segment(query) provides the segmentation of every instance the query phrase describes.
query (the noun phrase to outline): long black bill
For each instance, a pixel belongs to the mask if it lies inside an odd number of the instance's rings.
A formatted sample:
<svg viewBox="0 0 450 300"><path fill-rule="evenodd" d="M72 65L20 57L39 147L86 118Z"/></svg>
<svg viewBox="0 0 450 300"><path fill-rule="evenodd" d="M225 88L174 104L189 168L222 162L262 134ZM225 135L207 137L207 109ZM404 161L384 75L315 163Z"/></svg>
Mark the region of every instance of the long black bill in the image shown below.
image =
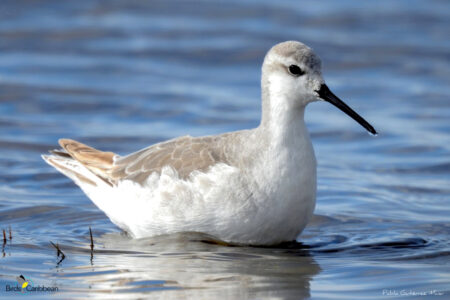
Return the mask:
<svg viewBox="0 0 450 300"><path fill-rule="evenodd" d="M368 131L372 134L375 135L377 134L376 130L364 119L347 105L335 95L330 91L326 84L322 84L320 88L320 90L316 91L319 95L319 97L328 102L329 102L338 108L356 121Z"/></svg>

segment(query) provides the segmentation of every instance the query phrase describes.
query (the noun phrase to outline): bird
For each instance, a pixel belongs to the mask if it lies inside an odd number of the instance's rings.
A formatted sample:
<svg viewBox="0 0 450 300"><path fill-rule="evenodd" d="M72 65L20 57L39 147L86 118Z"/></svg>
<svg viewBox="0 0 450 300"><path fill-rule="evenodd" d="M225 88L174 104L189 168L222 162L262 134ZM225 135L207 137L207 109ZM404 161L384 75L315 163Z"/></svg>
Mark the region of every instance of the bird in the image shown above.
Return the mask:
<svg viewBox="0 0 450 300"><path fill-rule="evenodd" d="M260 124L255 128L202 137L183 136L161 142L125 156L98 150L72 139L60 139L59 144L62 149L52 150L50 155L41 155L46 162L74 181L94 203L115 224L133 238L140 238L184 232L198 232L228 244L266 246L295 241L311 219L315 208L317 184L316 159L304 118L305 108L310 102L323 101L331 103L356 121L372 134L377 135L376 131L370 124L330 91L322 76L320 59L311 48L298 41L286 41L275 45L266 53L262 66L261 79L262 110Z"/></svg>

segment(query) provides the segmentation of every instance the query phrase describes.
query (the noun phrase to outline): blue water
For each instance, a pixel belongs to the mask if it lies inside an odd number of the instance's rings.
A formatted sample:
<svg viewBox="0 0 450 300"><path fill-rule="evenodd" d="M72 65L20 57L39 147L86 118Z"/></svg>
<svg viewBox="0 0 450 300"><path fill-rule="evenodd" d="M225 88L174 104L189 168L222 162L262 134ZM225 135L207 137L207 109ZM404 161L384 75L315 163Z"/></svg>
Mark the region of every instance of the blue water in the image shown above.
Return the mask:
<svg viewBox="0 0 450 300"><path fill-rule="evenodd" d="M57 292L33 292L33 299L137 298L256 299L442 299L450 296L450 70L450 6L448 1L229 1L225 2L197 1L35 1L3 0L0 4L0 229L6 229L7 243L3 245L0 260L0 295L12 298L23 294L5 291L7 285L16 285L16 276L22 274L36 285L59 287ZM44 163L39 155L56 147L58 138L65 137L79 140L100 149L126 154L159 141L182 135L206 135L258 126L260 114L259 70L265 53L273 44L286 40L299 40L313 47L323 60L323 73L329 87L372 124L381 134L372 138L355 122L327 103L313 103L308 107L306 116L318 160L318 196L314 219L298 240L301 244L273 248L227 247L201 242L202 237L185 234L132 241L110 222L71 181ZM93 230L95 249L92 259L89 247L89 225ZM66 257L62 262L50 242L58 243Z"/></svg>

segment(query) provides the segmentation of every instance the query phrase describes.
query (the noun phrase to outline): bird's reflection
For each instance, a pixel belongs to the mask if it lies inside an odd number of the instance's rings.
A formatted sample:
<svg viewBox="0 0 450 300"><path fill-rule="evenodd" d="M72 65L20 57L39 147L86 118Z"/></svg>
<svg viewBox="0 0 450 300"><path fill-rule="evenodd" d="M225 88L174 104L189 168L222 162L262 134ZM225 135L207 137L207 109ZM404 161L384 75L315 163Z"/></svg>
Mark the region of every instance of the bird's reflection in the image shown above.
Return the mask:
<svg viewBox="0 0 450 300"><path fill-rule="evenodd" d="M235 299L246 298L289 298L302 299L310 296L310 280L321 271L320 267L307 250L292 246L280 248L230 247L203 242L210 238L197 233L185 233L135 240L120 234L107 234L96 240L99 245L94 254L93 266L87 263L85 267L64 270L66 275L80 280L90 287L90 296L104 298L106 293L116 292L133 298L148 295L159 295L165 299L176 298L231 298ZM91 273L85 270L91 268Z"/></svg>

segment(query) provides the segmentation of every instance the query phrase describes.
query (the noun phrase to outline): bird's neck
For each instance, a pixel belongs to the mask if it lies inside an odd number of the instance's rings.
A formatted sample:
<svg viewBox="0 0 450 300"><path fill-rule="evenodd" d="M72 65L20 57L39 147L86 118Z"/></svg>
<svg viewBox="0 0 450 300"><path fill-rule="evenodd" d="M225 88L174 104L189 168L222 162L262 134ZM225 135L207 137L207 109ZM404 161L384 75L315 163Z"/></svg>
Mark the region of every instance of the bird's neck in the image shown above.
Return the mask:
<svg viewBox="0 0 450 300"><path fill-rule="evenodd" d="M262 113L261 122L258 128L259 131L265 135L271 145L288 146L294 142L297 143L305 141L309 143L309 135L304 120L305 106L293 106L291 99L287 99L288 95L284 95L283 93L275 93L268 90L263 90L262 97Z"/></svg>
<svg viewBox="0 0 450 300"><path fill-rule="evenodd" d="M311 192L307 195L314 195L315 191L316 169L316 161L311 141L304 120L305 106L300 106L294 107L290 106L289 100L281 97L275 98L271 96L263 99L262 119L260 125L254 132L253 140L249 141L254 150L254 165L251 173L258 186L264 191L265 195L278 195L284 191L288 191L285 199L285 203L292 203L298 200L298 187L306 188ZM274 196L274 198L279 198L279 196Z"/></svg>

